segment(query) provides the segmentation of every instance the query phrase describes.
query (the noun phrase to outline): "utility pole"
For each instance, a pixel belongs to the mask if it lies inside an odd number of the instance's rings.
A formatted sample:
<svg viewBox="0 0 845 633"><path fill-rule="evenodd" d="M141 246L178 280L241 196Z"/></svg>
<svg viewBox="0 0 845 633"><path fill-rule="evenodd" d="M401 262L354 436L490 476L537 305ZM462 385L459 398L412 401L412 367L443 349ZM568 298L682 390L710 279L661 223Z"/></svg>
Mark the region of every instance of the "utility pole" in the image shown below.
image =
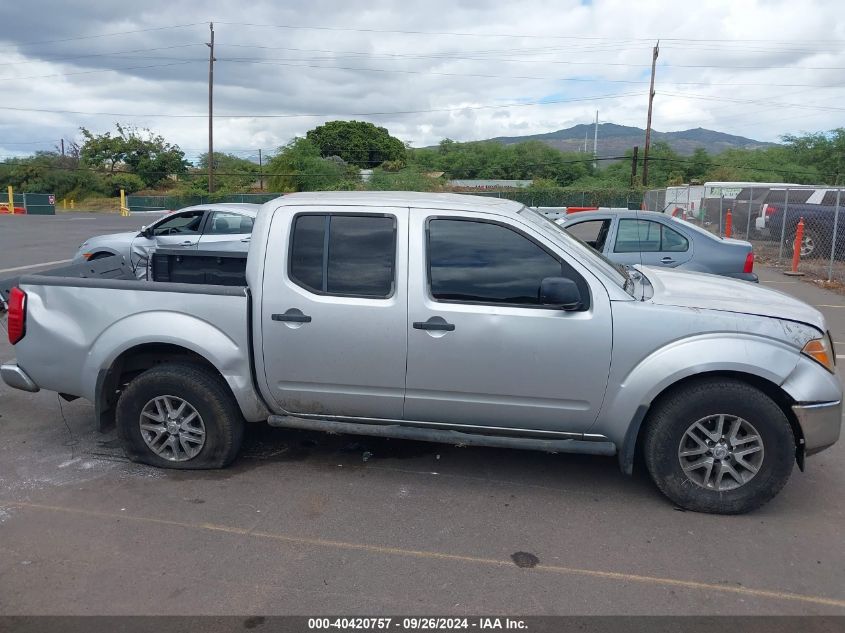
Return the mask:
<svg viewBox="0 0 845 633"><path fill-rule="evenodd" d="M264 190L263 179L263 174L262 149L260 148L258 149L259 165L259 177L260 189L263 193Z"/></svg>
<svg viewBox="0 0 845 633"><path fill-rule="evenodd" d="M596 113L594 133L594 137L593 158L594 158L593 165L594 169L597 168L597 142L598 128L599 112L597 109Z"/></svg>
<svg viewBox="0 0 845 633"><path fill-rule="evenodd" d="M61 154L64 158L65 154L65 153L64 138L60 139L61 150Z"/></svg>
<svg viewBox="0 0 845 633"><path fill-rule="evenodd" d="M213 22L209 22L210 36L210 42L206 43L209 48L209 66L208 89L208 193L213 192L213 127L213 73L215 57L214 56L214 35Z"/></svg>
<svg viewBox="0 0 845 633"><path fill-rule="evenodd" d="M585 131L585 137L584 148L583 150L585 154L587 153L588 143L588 128L586 128Z"/></svg>
<svg viewBox="0 0 845 633"><path fill-rule="evenodd" d="M655 95L654 88L654 84L656 67L656 63L659 53L659 39L653 49L653 55L649 93L646 134L645 136L644 155L643 178L643 186L647 186L648 175L650 139L652 118L653 99Z"/></svg>
<svg viewBox="0 0 845 633"><path fill-rule="evenodd" d="M638 152L639 147L634 145L633 151L631 169L631 178L630 185L632 189L635 185L637 168Z"/></svg>

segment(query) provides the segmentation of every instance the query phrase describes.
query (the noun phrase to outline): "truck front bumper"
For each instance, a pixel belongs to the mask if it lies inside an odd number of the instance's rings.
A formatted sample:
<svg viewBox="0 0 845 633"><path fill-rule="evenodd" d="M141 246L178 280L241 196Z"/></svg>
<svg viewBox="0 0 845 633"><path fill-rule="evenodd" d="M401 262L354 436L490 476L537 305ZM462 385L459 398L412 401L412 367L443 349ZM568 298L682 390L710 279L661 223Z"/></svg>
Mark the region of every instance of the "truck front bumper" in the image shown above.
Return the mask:
<svg viewBox="0 0 845 633"><path fill-rule="evenodd" d="M15 363L0 364L0 376L5 383L11 387L30 392L38 392L40 389L36 383L28 376L26 372Z"/></svg>
<svg viewBox="0 0 845 633"><path fill-rule="evenodd" d="M819 452L832 445L839 439L842 422L842 400L838 401L796 405L792 407L801 428L804 438L804 447L805 455L811 455Z"/></svg>

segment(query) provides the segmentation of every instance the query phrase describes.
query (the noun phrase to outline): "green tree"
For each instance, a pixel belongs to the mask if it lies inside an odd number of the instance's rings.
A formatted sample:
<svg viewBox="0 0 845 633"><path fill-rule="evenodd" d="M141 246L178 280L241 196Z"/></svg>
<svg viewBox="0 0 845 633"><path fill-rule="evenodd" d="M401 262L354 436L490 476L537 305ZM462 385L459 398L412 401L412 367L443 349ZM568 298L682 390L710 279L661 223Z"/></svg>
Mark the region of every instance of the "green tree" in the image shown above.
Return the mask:
<svg viewBox="0 0 845 633"><path fill-rule="evenodd" d="M319 148L306 138L296 138L286 145L267 163L268 182L271 190L282 192L330 190L352 188L357 180L357 168L348 166L341 160L330 160L321 157Z"/></svg>
<svg viewBox="0 0 845 633"><path fill-rule="evenodd" d="M79 167L74 157L61 155L56 152L45 152L41 151L30 157L7 159L0 167L0 182L11 185L18 191L24 193L53 193L60 198L67 197L80 198L89 193L106 193L107 187L101 175Z"/></svg>
<svg viewBox="0 0 845 633"><path fill-rule="evenodd" d="M372 190L417 191L435 191L441 188L440 180L427 176L419 167L413 166L393 172L383 168L376 169L367 185L367 189Z"/></svg>
<svg viewBox="0 0 845 633"><path fill-rule="evenodd" d="M127 171L140 177L146 186L151 187L165 180L171 175L186 174L188 164L181 149L149 130L116 124L116 135L109 132L97 135L85 128L79 128L84 139L80 153L82 161L87 165L108 170L112 174L118 171Z"/></svg>
<svg viewBox="0 0 845 633"><path fill-rule="evenodd" d="M845 174L845 128L838 128L825 132L813 133L799 136L787 135L782 137L789 154L794 158L795 162L813 168L824 178L825 182L832 183Z"/></svg>
<svg viewBox="0 0 845 633"><path fill-rule="evenodd" d="M322 157L338 156L347 163L363 168L374 168L386 161L404 161L406 152L405 145L398 139L390 135L386 128L376 126L371 123L356 121L330 121L307 132L306 139L316 147Z"/></svg>
<svg viewBox="0 0 845 633"><path fill-rule="evenodd" d="M214 152L214 176L215 192L220 193L230 193L243 192L254 187L259 179L260 169L256 163L233 154ZM191 179L194 187L208 192L208 152L200 155L197 162L197 173Z"/></svg>

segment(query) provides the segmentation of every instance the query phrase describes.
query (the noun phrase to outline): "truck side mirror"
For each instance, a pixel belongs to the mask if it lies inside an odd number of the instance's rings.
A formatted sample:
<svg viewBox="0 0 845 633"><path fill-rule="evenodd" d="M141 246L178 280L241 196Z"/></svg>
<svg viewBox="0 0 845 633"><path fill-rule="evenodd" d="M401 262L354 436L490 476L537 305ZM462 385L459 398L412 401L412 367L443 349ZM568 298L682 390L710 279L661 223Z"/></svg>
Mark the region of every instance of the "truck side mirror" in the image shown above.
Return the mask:
<svg viewBox="0 0 845 633"><path fill-rule="evenodd" d="M555 307L568 311L573 311L582 307L582 298L581 293L577 285L573 280L563 277L550 277L542 279L539 292L539 299L541 304L546 306Z"/></svg>

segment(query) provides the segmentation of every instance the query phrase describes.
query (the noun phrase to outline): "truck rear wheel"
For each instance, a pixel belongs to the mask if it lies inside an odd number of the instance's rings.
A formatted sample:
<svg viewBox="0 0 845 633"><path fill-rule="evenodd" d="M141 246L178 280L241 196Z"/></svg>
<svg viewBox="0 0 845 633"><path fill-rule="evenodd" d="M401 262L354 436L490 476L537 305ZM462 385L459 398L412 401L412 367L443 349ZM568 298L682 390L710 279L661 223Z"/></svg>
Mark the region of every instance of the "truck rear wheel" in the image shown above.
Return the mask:
<svg viewBox="0 0 845 633"><path fill-rule="evenodd" d="M223 467L234 461L242 442L244 421L239 409L226 384L218 375L200 366L184 364L164 364L148 370L134 378L120 395L116 411L117 428L127 457L134 461L165 468L182 469L207 469Z"/></svg>
<svg viewBox="0 0 845 633"><path fill-rule="evenodd" d="M644 438L644 456L649 473L660 490L678 506L693 511L724 514L740 514L760 507L778 494L789 478L795 458L795 440L790 424L780 407L764 393L751 385L731 379L702 380L677 391L658 403L650 415Z"/></svg>

